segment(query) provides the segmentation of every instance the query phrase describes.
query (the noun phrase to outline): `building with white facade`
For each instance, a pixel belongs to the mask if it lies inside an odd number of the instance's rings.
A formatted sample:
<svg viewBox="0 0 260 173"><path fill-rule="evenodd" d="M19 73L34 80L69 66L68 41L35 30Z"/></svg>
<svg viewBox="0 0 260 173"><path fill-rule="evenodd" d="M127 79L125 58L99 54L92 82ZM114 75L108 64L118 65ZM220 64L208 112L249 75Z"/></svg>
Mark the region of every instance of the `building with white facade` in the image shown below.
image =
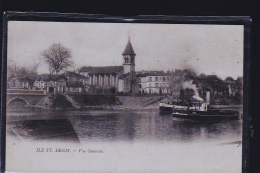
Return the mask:
<svg viewBox="0 0 260 173"><path fill-rule="evenodd" d="M62 93L66 91L66 84L67 78L65 76L61 75L38 75L40 76L36 76L36 78L33 84L33 89L36 90L46 90L47 93L57 93L62 92Z"/></svg>
<svg viewBox="0 0 260 173"><path fill-rule="evenodd" d="M139 93L143 94L147 93L152 94L169 94L171 93L170 88L170 73L165 73L162 71L147 71L143 72L139 72L137 75L139 79Z"/></svg>
<svg viewBox="0 0 260 173"><path fill-rule="evenodd" d="M15 78L14 76L9 78L7 82L7 88L10 89L28 89L32 88L34 80L35 80L35 77L33 76L18 76L18 74Z"/></svg>

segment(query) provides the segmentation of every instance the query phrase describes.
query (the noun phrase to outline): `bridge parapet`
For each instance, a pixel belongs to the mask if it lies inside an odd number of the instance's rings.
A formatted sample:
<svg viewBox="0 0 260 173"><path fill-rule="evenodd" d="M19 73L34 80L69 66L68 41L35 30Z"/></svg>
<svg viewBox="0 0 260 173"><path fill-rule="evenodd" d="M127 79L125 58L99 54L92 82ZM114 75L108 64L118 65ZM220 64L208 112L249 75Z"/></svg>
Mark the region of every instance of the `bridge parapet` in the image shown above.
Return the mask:
<svg viewBox="0 0 260 173"><path fill-rule="evenodd" d="M7 89L7 95L46 95L46 90L36 90L20 89Z"/></svg>

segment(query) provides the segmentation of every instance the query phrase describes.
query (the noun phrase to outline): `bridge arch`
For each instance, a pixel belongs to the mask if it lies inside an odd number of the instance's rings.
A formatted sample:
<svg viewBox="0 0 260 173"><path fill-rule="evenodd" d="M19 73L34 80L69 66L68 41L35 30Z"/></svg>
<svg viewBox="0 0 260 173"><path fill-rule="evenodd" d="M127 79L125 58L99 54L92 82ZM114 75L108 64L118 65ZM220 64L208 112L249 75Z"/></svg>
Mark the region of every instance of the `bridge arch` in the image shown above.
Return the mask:
<svg viewBox="0 0 260 173"><path fill-rule="evenodd" d="M25 102L28 107L30 105L28 101L21 97L13 97L12 99L8 101L6 105L8 106L12 101L17 100L21 100Z"/></svg>

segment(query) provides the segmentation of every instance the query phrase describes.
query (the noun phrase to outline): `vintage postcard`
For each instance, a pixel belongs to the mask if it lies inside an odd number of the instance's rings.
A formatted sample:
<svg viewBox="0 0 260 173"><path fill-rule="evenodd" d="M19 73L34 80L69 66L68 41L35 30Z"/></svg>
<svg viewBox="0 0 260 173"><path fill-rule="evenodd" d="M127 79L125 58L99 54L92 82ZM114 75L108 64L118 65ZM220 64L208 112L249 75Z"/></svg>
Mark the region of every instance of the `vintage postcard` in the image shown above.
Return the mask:
<svg viewBox="0 0 260 173"><path fill-rule="evenodd" d="M156 173L160 172L193 173L209 172L214 173L238 173L242 171L242 157L244 53L244 25L216 24L189 24L129 23L29 21L18 21L12 20L7 22L7 69L6 92L6 172L103 172L125 172Z"/></svg>

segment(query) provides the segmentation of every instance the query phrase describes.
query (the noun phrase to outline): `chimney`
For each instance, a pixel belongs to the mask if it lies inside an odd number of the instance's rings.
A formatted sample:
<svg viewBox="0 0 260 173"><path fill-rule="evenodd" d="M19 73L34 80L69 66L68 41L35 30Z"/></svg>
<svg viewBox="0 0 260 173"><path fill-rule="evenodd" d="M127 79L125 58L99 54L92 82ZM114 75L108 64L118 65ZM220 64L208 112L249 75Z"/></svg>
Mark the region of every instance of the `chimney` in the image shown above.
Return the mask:
<svg viewBox="0 0 260 173"><path fill-rule="evenodd" d="M180 90L180 100L183 101L184 95L184 90Z"/></svg>
<svg viewBox="0 0 260 173"><path fill-rule="evenodd" d="M206 94L206 103L209 104L210 104L210 91L207 91Z"/></svg>

